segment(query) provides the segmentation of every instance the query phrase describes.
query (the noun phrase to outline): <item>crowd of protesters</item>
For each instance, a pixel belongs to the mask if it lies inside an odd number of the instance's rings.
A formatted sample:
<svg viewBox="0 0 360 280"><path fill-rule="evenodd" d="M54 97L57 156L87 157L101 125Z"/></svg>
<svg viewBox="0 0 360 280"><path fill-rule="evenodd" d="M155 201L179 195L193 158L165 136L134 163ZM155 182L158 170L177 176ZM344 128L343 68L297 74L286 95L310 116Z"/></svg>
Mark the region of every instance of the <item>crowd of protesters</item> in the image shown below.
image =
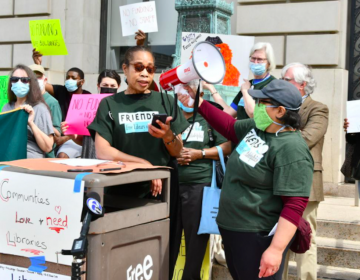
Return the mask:
<svg viewBox="0 0 360 280"><path fill-rule="evenodd" d="M227 264L233 279L288 279L289 248L302 217L309 222L312 230L311 248L305 253L296 255L298 278L308 280L317 279L316 214L320 202L324 200L322 170L322 152L329 114L327 106L311 98L316 85L311 67L300 63L287 64L282 70L280 79L275 78L270 72L276 68L274 52L270 43L256 43L249 53L249 67L254 79L244 81L239 92L228 106L214 85L194 80L183 86L188 95L179 95L178 107L174 105L174 97L160 92L154 79L156 63L153 53L144 46L145 34L139 30L135 37L137 46L131 47L126 51L122 67L127 88L118 93L122 80L116 71L106 69L99 74L97 86L98 93L112 93L101 101L93 122L88 126L91 136L73 135L64 135L70 126L65 121L72 95L91 94L83 88L85 77L81 69L74 67L67 70L64 85L52 85L45 75L45 70L41 65L43 55L34 49L33 54L34 65L17 65L9 75L8 97L9 103L3 107L2 112L20 108L29 113L28 120L27 158L57 157L62 158L93 158L171 167L170 230L170 278L174 269L183 229L186 243L186 262L182 280L200 279L201 265L209 238L208 234L198 235L204 187L211 185L213 160L219 160L218 145L228 159L222 189L217 220L223 242ZM150 182L140 183L122 188L119 194L115 189L113 194L140 197L157 197L162 192L162 180L156 179ZM157 120L155 125L151 118L141 119L141 125L128 124L121 118L142 112L168 115L164 122ZM198 87L201 95L195 120L193 120L194 104L190 105L189 98L194 98ZM204 89L209 91L214 102L203 100ZM357 135L348 135L347 142L358 142ZM171 115L177 110L177 118L173 122ZM357 166L358 156L352 164ZM275 234L269 234L276 226ZM344 129L349 125L345 120Z"/></svg>

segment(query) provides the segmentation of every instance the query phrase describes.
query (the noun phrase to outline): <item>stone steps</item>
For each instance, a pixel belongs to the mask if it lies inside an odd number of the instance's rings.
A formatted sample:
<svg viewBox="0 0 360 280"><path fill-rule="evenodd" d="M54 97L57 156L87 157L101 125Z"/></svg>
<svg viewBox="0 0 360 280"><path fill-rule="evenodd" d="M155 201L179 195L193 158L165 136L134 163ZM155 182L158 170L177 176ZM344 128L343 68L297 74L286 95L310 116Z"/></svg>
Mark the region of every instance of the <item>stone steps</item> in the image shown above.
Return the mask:
<svg viewBox="0 0 360 280"><path fill-rule="evenodd" d="M356 241L341 239L321 237L317 237L317 243L318 265L327 266L346 268L355 269L360 269L360 241Z"/></svg>
<svg viewBox="0 0 360 280"><path fill-rule="evenodd" d="M324 183L324 195L329 196L342 197L346 197L353 198L354 201L355 193L355 184L347 183L341 183L337 184L329 183Z"/></svg>
<svg viewBox="0 0 360 280"><path fill-rule="evenodd" d="M360 270L356 269L343 268L328 266L318 265L318 280L330 280L328 279L337 280L358 280L360 277ZM296 277L296 264L293 260L289 264L289 280L298 280Z"/></svg>

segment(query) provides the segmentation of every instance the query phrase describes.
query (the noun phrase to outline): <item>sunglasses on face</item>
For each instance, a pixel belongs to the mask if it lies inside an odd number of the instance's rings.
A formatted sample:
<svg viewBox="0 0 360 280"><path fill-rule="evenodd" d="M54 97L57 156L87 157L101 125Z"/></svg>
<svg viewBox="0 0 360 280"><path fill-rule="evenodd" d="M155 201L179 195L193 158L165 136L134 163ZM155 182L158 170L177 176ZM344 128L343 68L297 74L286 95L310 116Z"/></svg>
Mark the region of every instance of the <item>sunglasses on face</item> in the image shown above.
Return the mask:
<svg viewBox="0 0 360 280"><path fill-rule="evenodd" d="M10 77L10 82L12 83L16 83L20 80L23 83L28 83L30 82L30 78L28 77L17 77L14 76Z"/></svg>
<svg viewBox="0 0 360 280"><path fill-rule="evenodd" d="M156 69L156 66L150 66L152 65L145 66L141 63L140 62L136 63L131 63L129 64L133 65L136 72L142 72L145 68L146 70L149 74L151 74L155 73Z"/></svg>

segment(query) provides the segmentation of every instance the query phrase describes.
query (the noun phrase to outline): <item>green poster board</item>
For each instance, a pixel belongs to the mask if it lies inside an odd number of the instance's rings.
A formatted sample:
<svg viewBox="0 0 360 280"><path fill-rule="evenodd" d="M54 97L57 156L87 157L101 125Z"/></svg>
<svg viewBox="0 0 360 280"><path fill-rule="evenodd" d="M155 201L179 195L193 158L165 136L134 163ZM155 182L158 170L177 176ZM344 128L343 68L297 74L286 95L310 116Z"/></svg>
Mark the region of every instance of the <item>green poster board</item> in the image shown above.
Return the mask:
<svg viewBox="0 0 360 280"><path fill-rule="evenodd" d="M7 93L9 77L7 76L0 76L0 112L5 104L8 103L8 98Z"/></svg>
<svg viewBox="0 0 360 280"><path fill-rule="evenodd" d="M62 34L61 27L59 19L52 19L48 20L33 20L29 21L30 34L33 47L43 55L47 56L52 55L66 55L68 54L64 39Z"/></svg>

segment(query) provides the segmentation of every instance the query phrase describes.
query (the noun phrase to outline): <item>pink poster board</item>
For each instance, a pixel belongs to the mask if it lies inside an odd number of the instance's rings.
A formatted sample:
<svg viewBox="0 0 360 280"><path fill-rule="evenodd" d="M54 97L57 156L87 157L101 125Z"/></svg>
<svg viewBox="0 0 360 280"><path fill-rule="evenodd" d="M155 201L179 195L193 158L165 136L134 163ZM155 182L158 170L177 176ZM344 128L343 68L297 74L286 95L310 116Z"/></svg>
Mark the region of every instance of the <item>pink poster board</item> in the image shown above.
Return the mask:
<svg viewBox="0 0 360 280"><path fill-rule="evenodd" d="M67 135L71 135L76 134L81 135L90 136L87 126L91 124L95 117L99 105L102 99L106 97L113 95L111 94L74 94L72 97L67 115L65 120L69 126L67 130L64 134Z"/></svg>

